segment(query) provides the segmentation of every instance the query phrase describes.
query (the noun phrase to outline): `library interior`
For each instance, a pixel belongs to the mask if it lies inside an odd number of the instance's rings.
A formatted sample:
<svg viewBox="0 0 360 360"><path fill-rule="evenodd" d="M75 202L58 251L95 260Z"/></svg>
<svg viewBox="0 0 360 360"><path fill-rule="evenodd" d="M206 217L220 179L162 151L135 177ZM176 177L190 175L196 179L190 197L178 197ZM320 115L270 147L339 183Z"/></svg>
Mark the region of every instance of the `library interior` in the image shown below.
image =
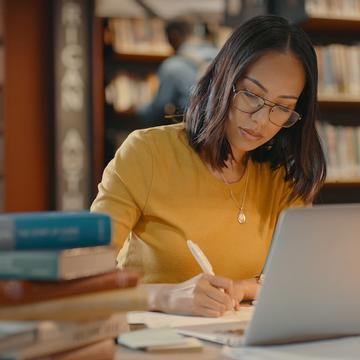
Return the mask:
<svg viewBox="0 0 360 360"><path fill-rule="evenodd" d="M329 274L354 274L349 278L357 280L356 235L360 210L360 0L0 0L0 359L108 360L113 359L194 359L345 359L360 358L360 316L350 319L360 297L360 283L334 285ZM284 305L282 298L294 299L294 282L302 284L300 296L306 306L294 301L291 309ZM347 294L317 310L317 299L326 299L340 288ZM267 322L266 309L277 309L281 303L283 312L273 311L272 328ZM306 234L315 244L305 241L302 248L294 243ZM279 28L289 30L288 41L283 45ZM297 310L304 312L297 324L290 314ZM239 123L236 135L230 126L236 117ZM266 111L267 125L257 126Z"/></svg>

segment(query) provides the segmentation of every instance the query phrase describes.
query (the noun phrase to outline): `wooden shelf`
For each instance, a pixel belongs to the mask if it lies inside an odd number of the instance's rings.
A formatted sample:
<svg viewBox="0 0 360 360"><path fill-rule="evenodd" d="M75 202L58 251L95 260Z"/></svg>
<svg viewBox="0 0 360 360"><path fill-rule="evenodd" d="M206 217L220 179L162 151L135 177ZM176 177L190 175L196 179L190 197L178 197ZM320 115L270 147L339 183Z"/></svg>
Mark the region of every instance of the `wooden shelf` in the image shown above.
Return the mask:
<svg viewBox="0 0 360 360"><path fill-rule="evenodd" d="M144 53L132 53L128 52L116 53L114 51L114 55L116 59L121 60L133 61L146 62L161 62L167 59L171 54L167 55L158 54Z"/></svg>
<svg viewBox="0 0 360 360"><path fill-rule="evenodd" d="M130 110L122 111L115 111L114 109L114 113L115 113L117 117L121 118L125 118L127 119L136 117L136 113L134 109L128 109Z"/></svg>
<svg viewBox="0 0 360 360"><path fill-rule="evenodd" d="M302 28L306 31L328 31L332 32L336 31L340 31L349 32L347 31L356 32L360 32L360 14L350 18L346 17L338 17L320 16L312 17L308 19L301 23Z"/></svg>
<svg viewBox="0 0 360 360"><path fill-rule="evenodd" d="M343 178L345 179L332 180L326 181L324 185L326 187L360 187L360 178L351 178L347 179Z"/></svg>
<svg viewBox="0 0 360 360"><path fill-rule="evenodd" d="M319 94L318 98L319 106L336 107L360 107L360 95L339 94L327 95Z"/></svg>

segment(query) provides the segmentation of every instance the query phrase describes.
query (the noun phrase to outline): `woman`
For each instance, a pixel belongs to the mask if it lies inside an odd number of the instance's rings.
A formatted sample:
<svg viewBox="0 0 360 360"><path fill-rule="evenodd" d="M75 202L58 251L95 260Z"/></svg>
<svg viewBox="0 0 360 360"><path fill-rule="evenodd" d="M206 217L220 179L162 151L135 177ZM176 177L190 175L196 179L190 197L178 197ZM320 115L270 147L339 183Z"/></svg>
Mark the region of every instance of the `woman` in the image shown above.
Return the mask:
<svg viewBox="0 0 360 360"><path fill-rule="evenodd" d="M268 252L272 235L279 213L286 208L310 203L326 177L325 163L315 126L317 87L317 67L314 49L304 32L281 18L273 16L262 16L252 19L234 31L195 88L183 123L133 132L123 144L105 170L92 210L109 213L112 217L114 228L113 243L121 248L118 260L120 267L136 267L142 271L145 285L150 292L150 309L166 312L207 316L219 316L243 300L255 298L259 285L257 280ZM216 275L198 274L201 270L185 244L189 238L198 244L212 264Z"/></svg>

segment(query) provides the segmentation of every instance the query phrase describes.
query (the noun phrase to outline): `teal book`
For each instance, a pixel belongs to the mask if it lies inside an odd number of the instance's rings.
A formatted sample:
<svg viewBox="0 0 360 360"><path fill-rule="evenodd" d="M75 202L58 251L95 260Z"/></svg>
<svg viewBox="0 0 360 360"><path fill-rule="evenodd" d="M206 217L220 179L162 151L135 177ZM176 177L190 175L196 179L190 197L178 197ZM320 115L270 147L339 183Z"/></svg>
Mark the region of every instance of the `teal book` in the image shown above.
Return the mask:
<svg viewBox="0 0 360 360"><path fill-rule="evenodd" d="M116 270L116 257L117 253L116 249L108 246L96 246L98 247L79 248L63 250L44 250L12 251L0 252L0 279L14 279L54 281L59 280L67 280L96 275Z"/></svg>
<svg viewBox="0 0 360 360"><path fill-rule="evenodd" d="M85 212L42 212L16 213L0 215L0 250L26 250L49 249L64 249L95 246L109 245L111 241L111 220L109 216L105 214Z"/></svg>

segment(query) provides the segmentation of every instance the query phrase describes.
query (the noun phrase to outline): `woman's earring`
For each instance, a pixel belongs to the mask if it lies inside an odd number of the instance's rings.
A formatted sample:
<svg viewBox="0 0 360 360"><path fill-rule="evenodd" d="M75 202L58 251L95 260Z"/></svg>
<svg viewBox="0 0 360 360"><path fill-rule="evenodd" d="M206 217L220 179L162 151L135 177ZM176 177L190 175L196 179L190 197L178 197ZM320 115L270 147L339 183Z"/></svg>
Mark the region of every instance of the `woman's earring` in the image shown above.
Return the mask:
<svg viewBox="0 0 360 360"><path fill-rule="evenodd" d="M270 140L267 145L266 149L267 151L271 151L273 147L274 143L274 141L272 140Z"/></svg>

